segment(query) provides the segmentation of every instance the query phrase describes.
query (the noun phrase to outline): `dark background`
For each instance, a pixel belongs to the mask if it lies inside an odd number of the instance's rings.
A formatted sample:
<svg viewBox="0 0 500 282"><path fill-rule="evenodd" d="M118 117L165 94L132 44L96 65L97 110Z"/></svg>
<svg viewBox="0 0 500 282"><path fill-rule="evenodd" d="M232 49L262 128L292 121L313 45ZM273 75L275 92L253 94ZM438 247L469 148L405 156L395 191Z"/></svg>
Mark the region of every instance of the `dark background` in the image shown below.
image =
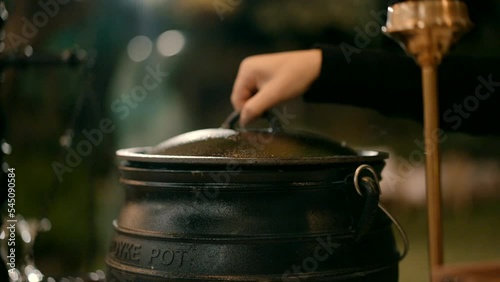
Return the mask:
<svg viewBox="0 0 500 282"><path fill-rule="evenodd" d="M232 110L229 97L240 61L248 55L310 48L316 42L336 44L344 42L354 45L355 27L363 29L373 18L369 11L386 11L385 1L353 0L302 1L298 0L249 1L209 0L134 0L74 1L59 6L60 10L23 45L14 46L7 35L4 53L23 50L25 45L33 46L35 54L59 53L72 48L83 48L91 61L86 67L12 68L5 69L1 91L1 102L5 116L6 140L12 147L12 152L6 158L10 166L16 168L17 194L17 213L35 221L47 216L52 223L52 230L39 234L35 247L36 264L44 274L54 276L77 275L104 268L104 259L112 229L111 221L117 215L123 196L116 170L115 151L120 148L154 145L168 138L187 131L218 126ZM491 260L500 258L500 250L490 247L500 234L495 221L499 213L500 176L498 138L452 133L443 145L445 200L446 259L450 262ZM390 152L389 169L399 157L406 158L415 149L414 140L422 137L421 123L382 116L372 110L347 106L307 104L298 99L287 103L288 111L298 115L289 126L323 133L358 148L375 148ZM402 281L423 281L427 270L425 206L422 199L423 183L422 167L406 182L387 190L384 200L409 232L412 248L410 254L402 263ZM471 18L476 26L451 50L453 54L469 54L500 57L500 1L468 1ZM103 136L103 141L59 182L51 164L63 161L68 151L60 145L72 135L74 145L83 139L82 131L96 129L103 118L111 118L117 130ZM158 66L170 75L123 119L112 110L112 103L141 83L148 67ZM36 1L5 1L10 14L5 32L23 36L23 18L32 21L35 13L43 10ZM156 48L159 35L169 30L177 30L186 39L182 49L176 56L163 57ZM131 40L137 36L146 36L152 44L152 52L138 48L145 60L135 61L130 58ZM383 35L372 37L367 48L382 49L398 53L404 52L397 44ZM233 6L220 17L215 7L220 4ZM383 95L373 88L373 95ZM465 181L457 181L459 174Z"/></svg>

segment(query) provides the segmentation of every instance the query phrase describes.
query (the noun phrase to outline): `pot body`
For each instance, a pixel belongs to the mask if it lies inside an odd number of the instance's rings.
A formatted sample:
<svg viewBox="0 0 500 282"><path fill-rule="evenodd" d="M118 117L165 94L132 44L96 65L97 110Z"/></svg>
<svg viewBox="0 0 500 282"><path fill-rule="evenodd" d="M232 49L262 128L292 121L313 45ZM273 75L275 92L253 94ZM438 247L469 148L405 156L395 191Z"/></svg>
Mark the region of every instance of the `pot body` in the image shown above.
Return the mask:
<svg viewBox="0 0 500 282"><path fill-rule="evenodd" d="M229 164L225 165L174 165L133 161L123 161L120 167L126 199L114 224L115 231L106 260L109 280L124 281L354 281L397 281L399 256L389 218L376 206L372 213L373 219L360 237L358 231L359 223L366 214L366 200L356 192L353 179L355 170L363 163L350 163L306 165L270 165L266 166ZM379 176L384 164L383 159L369 163Z"/></svg>

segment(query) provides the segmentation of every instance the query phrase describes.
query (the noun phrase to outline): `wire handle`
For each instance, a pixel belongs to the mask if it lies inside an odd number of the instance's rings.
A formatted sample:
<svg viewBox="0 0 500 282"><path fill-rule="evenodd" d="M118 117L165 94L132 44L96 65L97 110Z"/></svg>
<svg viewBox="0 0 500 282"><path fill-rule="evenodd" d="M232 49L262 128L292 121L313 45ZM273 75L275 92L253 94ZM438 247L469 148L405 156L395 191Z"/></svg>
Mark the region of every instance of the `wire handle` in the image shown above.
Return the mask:
<svg viewBox="0 0 500 282"><path fill-rule="evenodd" d="M370 213L371 209L370 205L371 205L374 199L370 199L370 195L376 194L377 196L381 194L380 190L379 181L376 171L370 165L362 164L356 170L354 176L354 185L356 190L359 195L366 198L365 209L358 224L357 237L362 236L371 223L375 213ZM380 208L396 227L402 239L404 246L399 258L400 261L405 258L409 250L409 241L406 233L399 222L378 202L378 196L377 199L377 207Z"/></svg>
<svg viewBox="0 0 500 282"><path fill-rule="evenodd" d="M271 111L268 111L264 113L262 117L266 119L269 123L270 126L269 131L272 132L278 132L283 131L283 125L280 119ZM238 111L234 111L229 115L223 123L222 122L221 128L228 129L235 129L238 121L240 117L240 112Z"/></svg>

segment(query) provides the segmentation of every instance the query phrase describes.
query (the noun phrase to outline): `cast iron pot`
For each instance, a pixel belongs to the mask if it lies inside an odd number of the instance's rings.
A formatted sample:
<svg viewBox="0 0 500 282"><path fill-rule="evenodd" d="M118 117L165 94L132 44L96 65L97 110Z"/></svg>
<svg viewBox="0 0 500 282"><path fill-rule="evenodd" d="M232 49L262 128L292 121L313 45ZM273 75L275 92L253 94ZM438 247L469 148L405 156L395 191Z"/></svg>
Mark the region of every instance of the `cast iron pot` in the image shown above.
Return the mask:
<svg viewBox="0 0 500 282"><path fill-rule="evenodd" d="M379 206L380 191L378 180L388 154L375 151L356 151L323 136L307 132L284 130L277 116L268 114L270 129L234 129L239 114L233 113L220 128L198 130L174 137L154 147L132 148L117 151L126 199L114 224L115 231L106 260L109 281L369 281L398 282L398 263L405 254L407 239L396 221ZM395 222L404 239L405 249L400 255L397 249L391 221Z"/></svg>

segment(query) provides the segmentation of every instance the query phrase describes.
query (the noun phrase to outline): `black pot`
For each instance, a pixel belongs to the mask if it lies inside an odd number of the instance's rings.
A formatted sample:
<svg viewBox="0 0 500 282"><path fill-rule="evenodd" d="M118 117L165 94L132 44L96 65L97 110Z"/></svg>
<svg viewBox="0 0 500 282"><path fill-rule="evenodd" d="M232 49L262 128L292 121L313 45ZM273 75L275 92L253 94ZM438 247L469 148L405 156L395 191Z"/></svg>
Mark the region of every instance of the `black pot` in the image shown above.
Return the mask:
<svg viewBox="0 0 500 282"><path fill-rule="evenodd" d="M387 153L372 151L357 151L317 134L283 130L277 118L271 118L272 129L247 130L231 130L238 117L235 113L220 128L200 130L177 136L155 147L135 148L120 150L116 154L122 161L119 168L122 174L121 180L126 192L126 199L118 217L114 222L115 232L106 261L109 280L124 281L377 281L389 282L398 280L398 263L403 255L398 252L392 230L391 217L378 205L380 192L378 181Z"/></svg>

